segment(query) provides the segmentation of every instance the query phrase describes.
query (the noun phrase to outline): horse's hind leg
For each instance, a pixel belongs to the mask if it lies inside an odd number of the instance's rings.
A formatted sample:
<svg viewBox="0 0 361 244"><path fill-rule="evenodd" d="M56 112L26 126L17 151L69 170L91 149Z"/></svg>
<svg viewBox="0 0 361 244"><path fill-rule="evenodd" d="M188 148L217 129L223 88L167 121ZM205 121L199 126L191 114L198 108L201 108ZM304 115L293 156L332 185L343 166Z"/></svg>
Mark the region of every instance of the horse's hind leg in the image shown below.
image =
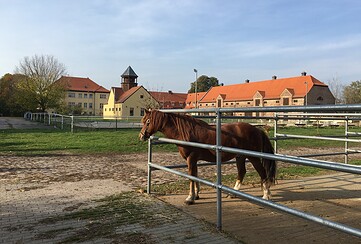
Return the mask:
<svg viewBox="0 0 361 244"><path fill-rule="evenodd" d="M198 200L199 198L200 187L200 183L198 182L196 182L195 185L195 200Z"/></svg>
<svg viewBox="0 0 361 244"><path fill-rule="evenodd" d="M235 190L240 190L242 182L243 182L244 177L246 173L245 161L245 157L240 155L236 156L236 161L237 169L238 173L237 180L234 187Z"/></svg>
<svg viewBox="0 0 361 244"><path fill-rule="evenodd" d="M263 193L263 197L262 198L266 200L270 200L271 196L270 186L272 185L272 182L267 181L267 177L266 172L263 166L260 158L249 158L254 167L260 176L261 177L261 181Z"/></svg>
<svg viewBox="0 0 361 244"><path fill-rule="evenodd" d="M266 200L270 200L271 198L271 194L270 187L272 184L272 182L267 181L263 181L262 183L262 187L264 194L262 198Z"/></svg>

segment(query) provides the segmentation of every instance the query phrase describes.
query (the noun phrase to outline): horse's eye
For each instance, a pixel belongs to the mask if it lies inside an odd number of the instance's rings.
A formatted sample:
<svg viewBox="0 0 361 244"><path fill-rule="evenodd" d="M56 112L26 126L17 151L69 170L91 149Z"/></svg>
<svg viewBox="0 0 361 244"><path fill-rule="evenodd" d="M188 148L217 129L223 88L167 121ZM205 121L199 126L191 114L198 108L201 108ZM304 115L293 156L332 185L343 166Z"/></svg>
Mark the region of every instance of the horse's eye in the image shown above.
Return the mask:
<svg viewBox="0 0 361 244"><path fill-rule="evenodd" d="M146 122L146 124L150 124L150 119L147 119Z"/></svg>

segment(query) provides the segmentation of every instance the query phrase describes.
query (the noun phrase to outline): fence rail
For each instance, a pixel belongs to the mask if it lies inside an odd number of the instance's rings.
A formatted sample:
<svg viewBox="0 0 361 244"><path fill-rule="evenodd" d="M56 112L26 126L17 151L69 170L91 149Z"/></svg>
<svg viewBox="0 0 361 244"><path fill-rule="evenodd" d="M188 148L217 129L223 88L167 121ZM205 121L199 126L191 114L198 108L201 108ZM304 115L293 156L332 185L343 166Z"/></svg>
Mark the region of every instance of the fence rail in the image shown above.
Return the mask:
<svg viewBox="0 0 361 244"><path fill-rule="evenodd" d="M353 227L348 226L290 208L286 206L262 199L240 191L238 191L222 185L221 166L221 152L223 151L250 156L262 158L267 158L285 162L327 169L361 175L361 167L333 162L294 156L277 154L270 154L233 148L223 147L220 140L221 136L222 113L239 112L307 112L316 112L321 116L320 112L350 112L346 114L339 114L336 116L342 116L346 119L345 128L345 139L340 140L345 142L345 152L340 154L348 155L351 151L358 154L361 150L348 149L348 142L360 142L360 140L347 138L351 135L361 136L359 132L353 133L349 133L348 128L348 117L351 115L359 120L361 117L360 113L356 114L356 112L361 112L361 105L336 105L334 106L314 106L304 107L300 106L294 107L268 107L225 109L220 108L216 109L171 110L161 110L164 112L183 112L191 113L195 115L208 113L207 119L211 113L216 120L216 126L217 134L216 145L203 144L192 142L188 142L152 136L149 140L148 147L148 182L147 191L151 194L151 171L157 169L164 170L184 177L210 186L216 189L217 193L217 228L222 229L222 203L221 192L223 191L249 200L258 204L266 206L315 222L347 233L361 238L361 230ZM215 183L174 170L175 167L162 166L152 162L152 148L154 144L158 144L158 142L163 142L202 148L216 151L217 159L217 179ZM283 137L288 137L291 139L303 137L305 136L295 136L277 133L279 116L277 113L274 119L275 147L277 151L277 140ZM337 140L341 138L323 137L317 137L308 136L308 139ZM304 118L307 119L307 114L304 114ZM182 164L180 167L186 167ZM210 165L206 163L203 165ZM338 155L339 153L333 153Z"/></svg>
<svg viewBox="0 0 361 244"><path fill-rule="evenodd" d="M141 128L141 122L140 124L141 117L134 116L124 117L113 117L91 116L78 116L64 115L53 113L27 113L23 116L26 119L39 122L44 123L44 125L53 126L65 130L69 130L74 133L77 130L84 130L107 129L116 129L114 130L125 128Z"/></svg>

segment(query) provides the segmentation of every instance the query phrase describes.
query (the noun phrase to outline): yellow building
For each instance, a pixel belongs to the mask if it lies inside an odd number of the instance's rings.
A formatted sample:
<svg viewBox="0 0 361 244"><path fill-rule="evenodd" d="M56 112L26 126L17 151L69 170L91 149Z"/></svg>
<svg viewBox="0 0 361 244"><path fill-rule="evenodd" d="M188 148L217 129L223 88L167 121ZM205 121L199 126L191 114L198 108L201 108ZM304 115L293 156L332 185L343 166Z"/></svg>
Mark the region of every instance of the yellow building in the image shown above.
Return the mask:
<svg viewBox="0 0 361 244"><path fill-rule="evenodd" d="M61 82L64 86L66 91L65 102L70 108L80 107L83 115L89 115L102 116L104 104L106 104L108 100L109 96L109 91L88 78L72 77L67 76L63 76L56 82Z"/></svg>
<svg viewBox="0 0 361 244"><path fill-rule="evenodd" d="M122 80L121 87L111 87L109 98L103 109L103 114L104 118L120 117L122 118L136 116L136 117L143 116L145 108L154 107L159 107L159 103L152 96L143 86L137 86L137 79L138 77L131 67L129 66L121 76Z"/></svg>

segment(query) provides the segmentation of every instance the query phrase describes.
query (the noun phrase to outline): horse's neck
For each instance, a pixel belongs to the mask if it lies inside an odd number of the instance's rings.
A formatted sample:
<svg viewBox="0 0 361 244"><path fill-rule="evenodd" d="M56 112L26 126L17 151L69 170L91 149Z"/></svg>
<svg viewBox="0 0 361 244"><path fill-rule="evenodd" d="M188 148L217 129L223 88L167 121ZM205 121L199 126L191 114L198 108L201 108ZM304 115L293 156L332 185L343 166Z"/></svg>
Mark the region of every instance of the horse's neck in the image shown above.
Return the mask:
<svg viewBox="0 0 361 244"><path fill-rule="evenodd" d="M180 134L177 127L172 123L167 122L166 125L159 131L162 132L167 138L172 139L180 139Z"/></svg>
<svg viewBox="0 0 361 244"><path fill-rule="evenodd" d="M174 125L174 121L168 120L161 130L159 131L162 132L167 138L172 139L182 140L181 139L181 132L180 132L178 127L175 123Z"/></svg>

